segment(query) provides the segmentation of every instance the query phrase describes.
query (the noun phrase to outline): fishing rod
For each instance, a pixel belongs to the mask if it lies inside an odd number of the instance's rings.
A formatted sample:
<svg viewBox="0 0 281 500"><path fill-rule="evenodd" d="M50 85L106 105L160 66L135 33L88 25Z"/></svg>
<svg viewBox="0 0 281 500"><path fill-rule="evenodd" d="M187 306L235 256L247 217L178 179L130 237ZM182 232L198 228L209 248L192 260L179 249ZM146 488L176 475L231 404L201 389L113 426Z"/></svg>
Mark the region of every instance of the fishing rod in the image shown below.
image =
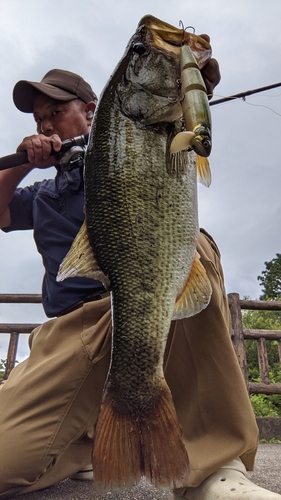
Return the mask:
<svg viewBox="0 0 281 500"><path fill-rule="evenodd" d="M57 159L62 160L64 155L67 153L72 157L73 155L77 155L77 153L84 151L83 147L87 146L89 134L78 136L73 138L62 141L62 145L60 151L58 152L53 151L51 155ZM21 165L29 163L26 151L20 152L5 156L0 158L0 171L4 170Z"/></svg>
<svg viewBox="0 0 281 500"><path fill-rule="evenodd" d="M209 102L209 106L220 104L234 99L238 99L242 98L243 99L247 96L261 92L275 88L279 87L281 86L281 82L267 86L243 92L230 96L219 99Z"/></svg>
<svg viewBox="0 0 281 500"><path fill-rule="evenodd" d="M232 100L239 99L243 99L248 96L268 90L279 87L281 86L281 82L278 83L250 90L222 98L209 102L209 106L211 106L227 102ZM13 154L0 158L0 171L24 164L28 163L27 153L24 151L17 153ZM83 148L88 142L88 134L80 136L74 138L63 141L61 149L58 153L54 152L53 154L57 159L61 159L65 153L73 148Z"/></svg>

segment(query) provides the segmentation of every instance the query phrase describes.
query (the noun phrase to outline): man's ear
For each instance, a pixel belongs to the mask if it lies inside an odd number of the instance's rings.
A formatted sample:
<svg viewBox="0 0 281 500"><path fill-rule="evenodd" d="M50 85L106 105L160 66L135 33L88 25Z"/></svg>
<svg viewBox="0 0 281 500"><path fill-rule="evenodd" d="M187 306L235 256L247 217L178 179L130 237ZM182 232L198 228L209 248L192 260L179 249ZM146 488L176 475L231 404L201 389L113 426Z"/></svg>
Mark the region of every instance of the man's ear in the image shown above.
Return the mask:
<svg viewBox="0 0 281 500"><path fill-rule="evenodd" d="M85 110L86 112L86 117L88 121L89 119L89 126L91 123L92 119L94 115L95 107L96 109L96 104L92 101L90 101L90 102L86 104Z"/></svg>

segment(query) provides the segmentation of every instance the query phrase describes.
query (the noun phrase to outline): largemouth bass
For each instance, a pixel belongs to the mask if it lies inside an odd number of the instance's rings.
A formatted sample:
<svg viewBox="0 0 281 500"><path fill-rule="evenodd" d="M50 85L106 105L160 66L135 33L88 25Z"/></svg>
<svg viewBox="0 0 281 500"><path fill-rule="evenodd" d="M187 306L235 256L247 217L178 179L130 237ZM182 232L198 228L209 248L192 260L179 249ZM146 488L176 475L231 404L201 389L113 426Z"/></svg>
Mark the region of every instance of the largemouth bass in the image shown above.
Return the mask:
<svg viewBox="0 0 281 500"><path fill-rule="evenodd" d="M130 487L146 476L156 487L173 488L184 486L188 475L188 456L181 438L181 433L171 395L163 374L163 357L171 320L191 316L208 306L211 294L211 286L196 251L198 233L196 160L194 151L170 152L171 141L183 127L180 88L180 49L183 38L191 47L201 65L210 57L210 47L207 42L150 16L145 16L140 22L135 33L129 42L124 55L105 87L96 110L85 160L85 222L60 269L58 280L71 276L88 276L100 279L111 292L113 329L111 361L96 429L93 456L94 481L104 489Z"/></svg>

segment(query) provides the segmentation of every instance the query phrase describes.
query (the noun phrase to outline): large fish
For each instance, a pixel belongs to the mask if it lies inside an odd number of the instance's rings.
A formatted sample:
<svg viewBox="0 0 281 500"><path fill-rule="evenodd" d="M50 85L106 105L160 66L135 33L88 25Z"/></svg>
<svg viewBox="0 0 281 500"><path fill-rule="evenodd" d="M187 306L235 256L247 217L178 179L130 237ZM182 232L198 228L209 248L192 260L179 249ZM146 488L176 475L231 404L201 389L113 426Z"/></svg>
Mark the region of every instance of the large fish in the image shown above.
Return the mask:
<svg viewBox="0 0 281 500"><path fill-rule="evenodd" d="M103 489L131 487L144 475L158 487L174 488L183 486L188 476L188 456L181 438L181 433L171 395L163 374L163 356L171 320L195 315L208 305L211 293L210 284L196 251L198 227L196 183L197 179L195 153L184 150L172 155L170 151L171 141L183 127L180 85L180 48L183 43L189 43L201 67L210 55L210 46L205 40L146 15L140 22L122 58L103 91L95 115L85 162L86 220L60 270L59 280L72 275L85 275L100 279L111 292L113 325L111 362L96 430L93 454L94 479Z"/></svg>

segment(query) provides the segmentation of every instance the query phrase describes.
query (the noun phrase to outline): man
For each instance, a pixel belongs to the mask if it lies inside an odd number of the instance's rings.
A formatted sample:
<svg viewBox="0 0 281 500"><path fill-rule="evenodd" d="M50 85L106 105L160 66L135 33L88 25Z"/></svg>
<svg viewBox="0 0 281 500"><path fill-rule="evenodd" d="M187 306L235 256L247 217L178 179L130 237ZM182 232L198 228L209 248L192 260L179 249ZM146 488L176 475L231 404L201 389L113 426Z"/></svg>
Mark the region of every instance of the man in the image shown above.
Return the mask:
<svg viewBox="0 0 281 500"><path fill-rule="evenodd" d="M14 88L14 101L19 110L33 114L37 127L37 134L23 139L17 151L27 151L29 163L0 173L0 225L6 232L22 229L33 229L37 247L42 256L45 269L42 294L42 300L47 316L54 318L37 328L30 336L30 357L13 370L8 380L0 390L0 499L45 488L78 472L78 477L88 477L80 470L91 462L92 430L97 419L104 383L110 361L111 331L110 300L100 282L86 279L74 278L58 284L55 279L59 265L70 246L84 219L83 168L80 161L72 163L57 162L53 154L60 150L62 141L88 132L96 103L96 97L90 86L78 75L66 71L54 69L47 73L40 82L19 81ZM184 489L171 492L170 499L204 500L225 499L239 500L280 499L281 496L257 487L247 480L243 473L252 469L258 442L258 432L246 389L231 343L229 313L218 249L210 236L203 231L199 237L198 250L211 282L213 290L211 303L203 312L193 318L172 322L165 355L165 375L171 390L191 464L189 482ZM55 164L58 173L56 177L25 188L16 188L20 181L34 168L46 168ZM219 80L219 70L215 60L210 60L202 72L210 94Z"/></svg>

